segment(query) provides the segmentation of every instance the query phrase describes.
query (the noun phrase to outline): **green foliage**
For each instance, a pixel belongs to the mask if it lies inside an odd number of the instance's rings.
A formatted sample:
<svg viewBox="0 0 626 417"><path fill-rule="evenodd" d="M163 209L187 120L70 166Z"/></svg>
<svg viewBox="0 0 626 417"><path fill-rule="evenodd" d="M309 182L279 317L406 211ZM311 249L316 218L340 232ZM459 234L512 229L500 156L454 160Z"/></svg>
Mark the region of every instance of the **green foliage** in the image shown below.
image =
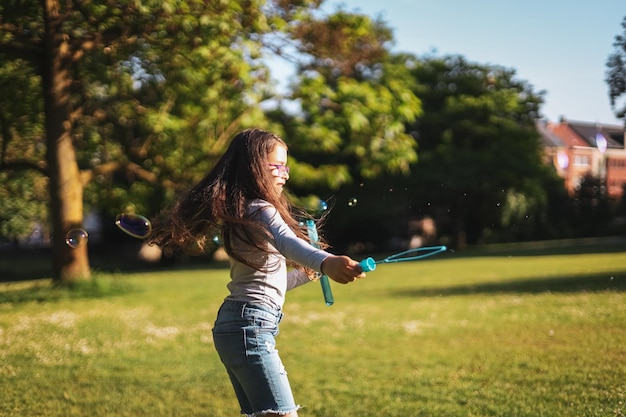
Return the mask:
<svg viewBox="0 0 626 417"><path fill-rule="evenodd" d="M348 14L341 10L328 16L301 21L291 32L300 40L299 52L304 55L299 64L296 82L292 86L288 99L297 104L298 110L294 117L279 114L274 118L282 119L295 159L300 163L318 168L316 178L292 178L293 185L299 189L312 190L306 182L310 180L315 184L325 180L326 188L336 190L339 186L351 183L356 178L373 178L388 173L408 174L410 164L417 159L414 138L405 132L405 124L414 121L421 111L420 101L410 89L411 79L405 71L405 77L391 77L402 73L399 66L389 60L389 43L392 39L390 30L381 22L360 14ZM338 176L332 166L342 167L350 176Z"/></svg>
<svg viewBox="0 0 626 417"><path fill-rule="evenodd" d="M416 159L413 138L404 132L404 123L416 119L421 105L405 83L411 82L387 76L399 68L386 60L392 37L390 28L366 16L342 11L326 16L317 12L320 1L289 2L256 0L247 2L164 1L143 2L121 1L114 7L99 2L58 2L59 24L53 28L69 49L63 68L68 74L67 84L56 86L64 90L63 103L71 120L56 121L71 130L88 210L103 210L111 216L123 211L152 215L176 194L202 177L224 150L235 131L248 127L265 127L285 134L292 147L295 192L305 194L322 189L335 189L359 176L372 177L387 172L408 172L408 165ZM43 102L39 70L44 27L43 9L38 1L4 3L3 18L7 23L0 32L1 83L7 105L2 107L2 170L32 168L46 175ZM264 114L260 104L275 95L264 59L272 54L282 56L281 43L295 49L302 74L289 99L300 101L302 113L295 117L284 114L279 118ZM32 213L21 202L6 212ZM36 221L48 217L38 212Z"/></svg>
<svg viewBox="0 0 626 417"><path fill-rule="evenodd" d="M203 176L223 152L233 134L246 127L268 128L282 134L290 145L290 188L296 197L336 193L347 198L366 183L378 196L367 203L369 219L394 215L394 227L378 221L379 229L397 230L410 217L438 214L449 236L466 232L470 242L479 241L490 230L513 230L508 239L530 234L530 223L547 221L544 213L548 200L544 186L550 175L541 167L534 125L543 97L508 69L465 62L462 57L424 58L390 53L393 31L381 20L340 9L327 15L319 10L320 1L157 1L137 2L128 0L111 7L108 3L84 1L58 3L63 23L59 28L73 50L67 69L71 75L65 101L71 111L71 131L85 190L84 199L88 209L103 210L110 216L126 211L151 216L180 192ZM38 61L44 25L40 2L10 0L1 5L5 25L0 32L0 118L3 150L0 169L12 176L13 170L26 168L45 176L44 117ZM266 59L284 56L296 66L297 74L284 97L275 93ZM45 196L39 193L32 209L22 195L23 184L4 192L15 200L6 212L48 218L37 205ZM12 234L27 228L29 223L13 216ZM385 193L395 188L394 197ZM27 181L43 181L32 176Z"/></svg>
<svg viewBox="0 0 626 417"><path fill-rule="evenodd" d="M213 3L207 8L205 2L164 3L162 12L168 16L151 31L138 34L133 49L111 50L94 61L103 71L91 71L97 74L105 73L105 81L93 79L92 119L85 127L86 138L96 146L86 147L82 159L97 162L90 167L95 170L113 161L118 175L98 175L90 188L89 199L90 205L108 208L111 213L131 206L145 213L153 213L175 194L201 178L224 150L232 134L243 128L265 125L259 104L267 94L268 71L261 61L260 37L270 29L259 2L231 2Z"/></svg>
<svg viewBox="0 0 626 417"><path fill-rule="evenodd" d="M413 121L419 112L419 100L407 91L403 93L398 81L393 85L389 86L343 78L338 79L336 89L320 88L320 78L316 80L307 79L303 82L297 95L301 102L304 116L297 132L299 136L307 138L307 146L314 147L330 156L334 155L346 164L351 161L357 161L354 174L369 178L377 176L385 172L408 173L409 163L416 161L415 144L413 138L404 132L404 123Z"/></svg>
<svg viewBox="0 0 626 417"><path fill-rule="evenodd" d="M0 220L0 236L12 240L22 239L30 235L36 227L47 229L48 219L47 200L47 181L39 175L30 171L14 173L0 172Z"/></svg>
<svg viewBox="0 0 626 417"><path fill-rule="evenodd" d="M467 62L463 57L420 58L410 55L398 54L391 57L384 73L388 80L403 80L402 85L411 89L420 100L423 111L414 122L407 122L405 130L417 139L412 152L419 152L419 160L410 166L410 175L382 175L375 179L363 179L334 193L336 204L329 219L331 241L372 250L394 250L408 247L411 238L422 234L417 225L423 218L433 218L437 228L435 237L442 243L461 246L481 241L524 240L553 237L557 226L563 230L563 211L549 212L555 200L548 195L562 189L555 176L542 162L539 138L534 125L542 100L542 93L534 93L530 85L516 79L512 70ZM351 207L346 203L354 197L359 204Z"/></svg>
<svg viewBox="0 0 626 417"><path fill-rule="evenodd" d="M527 222L546 209L547 196L543 186L551 177L541 158L539 138L534 125L542 99L542 93L535 93L527 83L514 78L515 72L504 68L468 63L461 56L430 58L412 62L412 73L419 83L415 93L422 98L425 113L414 126L420 148L420 162L414 169L413 184L427 197L414 205L428 212L426 201L457 220L456 230L449 231L466 235L469 243L478 241L488 228L511 227L512 213L507 200L513 197L529 203L516 207L515 222Z"/></svg>
<svg viewBox="0 0 626 417"><path fill-rule="evenodd" d="M618 107L618 100L626 94L626 18L625 16L621 25L624 32L616 36L613 44L615 51L608 57L606 65L607 69L606 76L606 81L608 85L611 104L615 109L615 113L618 118L622 118L626 120L626 104Z"/></svg>
<svg viewBox="0 0 626 417"><path fill-rule="evenodd" d="M321 16L309 15L294 23L291 32L293 38L299 40L298 50L302 53L308 55L311 59L300 63L302 73L311 70L321 74L323 78L332 83L338 76L353 77L359 80L369 77L376 64L382 62L387 55L393 39L392 32L382 20L373 21L371 17L357 13L350 13L340 10L327 16Z"/></svg>
<svg viewBox="0 0 626 417"><path fill-rule="evenodd" d="M42 99L35 92L41 82L33 69L28 66L26 60L20 59L10 61L2 58L0 53L0 142L1 146L0 161L0 236L13 240L27 237L36 225L45 226L48 220L47 201L47 181L42 175L45 170L44 153Z"/></svg>

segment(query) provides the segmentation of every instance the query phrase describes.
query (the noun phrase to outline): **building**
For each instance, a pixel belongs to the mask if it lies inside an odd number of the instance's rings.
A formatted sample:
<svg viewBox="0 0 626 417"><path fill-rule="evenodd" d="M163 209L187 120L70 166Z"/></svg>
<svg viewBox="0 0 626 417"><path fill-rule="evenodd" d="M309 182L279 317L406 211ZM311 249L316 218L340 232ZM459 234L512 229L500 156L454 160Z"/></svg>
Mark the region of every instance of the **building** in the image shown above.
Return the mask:
<svg viewBox="0 0 626 417"><path fill-rule="evenodd" d="M608 198L615 200L621 199L626 185L626 129L622 126L570 121L563 118L557 123L552 123L543 119L537 122L537 128L542 140L544 147L546 162L553 164L559 175L564 179L566 188L571 196L578 191L584 178L590 176L599 180Z"/></svg>

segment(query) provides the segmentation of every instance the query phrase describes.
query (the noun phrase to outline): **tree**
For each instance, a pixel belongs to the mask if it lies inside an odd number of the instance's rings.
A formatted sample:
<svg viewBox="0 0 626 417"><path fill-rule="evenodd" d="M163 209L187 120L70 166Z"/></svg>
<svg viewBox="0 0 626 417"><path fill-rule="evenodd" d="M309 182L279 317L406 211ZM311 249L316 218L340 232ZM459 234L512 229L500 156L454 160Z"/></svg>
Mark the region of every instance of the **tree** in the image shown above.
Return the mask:
<svg viewBox="0 0 626 417"><path fill-rule="evenodd" d="M281 22L280 7L265 7L262 1L237 2L173 1L136 2L128 0L115 2L8 0L0 4L0 57L3 66L25 74L24 80L38 80L34 85L2 85L4 91L17 91L31 103L16 118L44 115L44 122L28 134L20 131L13 117L0 118L3 150L1 169L6 172L24 169L38 170L48 178L53 242L53 279L60 284L90 278L87 246L71 249L63 242L66 231L82 226L84 197L93 203L111 201L121 204L130 195L148 197L175 189L175 181L192 177L186 169L195 163L203 167L201 152L214 155L220 152L231 132L254 121L256 104L263 94L262 81L268 75L255 61L259 53L259 38ZM21 160L18 148L41 150L34 143L45 143L45 157L32 153L27 160ZM202 143L201 151L190 155L184 151ZM96 182L100 184L85 196L85 185ZM158 187L145 187L144 182L151 182ZM115 186L126 181L125 187Z"/></svg>
<svg viewBox="0 0 626 417"><path fill-rule="evenodd" d="M539 140L534 123L538 117L543 93L534 93L530 84L515 78L515 72L506 68L470 63L460 56L449 56L441 58L428 57L423 60L400 56L412 69L412 73L418 83L415 93L423 100L424 114L409 129L416 132L420 153L420 161L414 168L410 186L418 197L411 203L417 213L434 215L442 225L446 224L453 241L459 248L486 238L489 231L536 222L545 208L547 199L543 184L552 176L541 161Z"/></svg>
<svg viewBox="0 0 626 417"><path fill-rule="evenodd" d="M259 2L245 3L246 7L237 2L216 3L209 9L204 2L185 2L186 9L170 12L161 34L143 33L137 40L138 46L129 51L109 51L105 57L113 63L105 66L100 62L88 73L94 78L91 83L91 122L80 132L91 146L83 150L83 160L97 160L100 165L89 173L92 177L88 195L89 204L106 210L113 216L121 210L131 210L143 213L154 213L176 194L203 176L221 154L235 131L250 126L267 126L259 103L269 95L269 71L261 61L262 43L259 38L270 29ZM111 67L115 69L106 78L110 83L99 82L99 74Z"/></svg>
<svg viewBox="0 0 626 417"><path fill-rule="evenodd" d="M339 13L327 19L315 13L321 2L316 0L285 1L207 2L202 0L137 2L126 0L116 2L9 0L0 5L0 65L22 75L20 83L6 82L0 85L3 91L29 98L22 107L2 111L6 117L0 120L3 150L0 170L11 175L25 168L48 181L53 242L53 279L64 284L90 277L87 247L71 248L64 243L65 232L82 225L84 207L103 208L110 214L122 211L153 213L177 193L202 176L222 152L234 132L251 125L285 132L294 144L296 186L321 175L332 186L351 180L354 175L373 176L386 170L405 172L415 156L412 137L403 133L403 122L412 120L419 111L419 102L409 89L386 76L383 67L391 34L385 26L362 15ZM303 110L298 116L266 119L259 104L272 96L270 74L263 60L270 51L283 56L282 41L295 45L301 62L300 81L289 98L300 102ZM22 129L17 121L31 117L30 130ZM324 166L319 170L320 157L328 159ZM342 54L335 52L340 43ZM317 39L316 34L330 35Z"/></svg>
<svg viewBox="0 0 626 417"><path fill-rule="evenodd" d="M27 97L35 97L32 108L24 110L24 115L41 113L37 107L43 102L44 125L40 132L45 138L45 162L37 161L35 156L27 165L11 159L8 152L3 154L2 169L7 170L38 167L48 178L53 242L53 277L58 282L67 283L91 277L86 245L73 249L64 244L65 233L73 228L81 227L83 216L83 187L76 155L74 129L81 117L83 109L81 99L82 89L79 64L92 51L114 42L127 43L133 31L143 24L149 24L148 14L143 15L132 3L117 3L112 7L85 2L63 3L56 0L39 1L5 1L2 6L2 17L0 49L5 65L14 65L38 78L41 91L38 95L29 88L20 92ZM11 133L10 121L4 120L6 128L3 132L3 148L7 150L16 136ZM38 140L38 134L19 140L26 145L28 139ZM144 20L134 18L145 16Z"/></svg>
<svg viewBox="0 0 626 417"><path fill-rule="evenodd" d="M389 49L393 40L391 30L382 22L361 14L340 10L327 16L310 15L297 21L288 31L296 42L293 46L299 54L296 78L286 99L298 107L294 115L280 109L272 115L282 124L290 143L293 157L297 163L297 172L292 179L292 187L302 192L309 190L335 190L360 178L372 178L388 173L408 173L410 163L416 160L414 138L405 132L404 123L413 121L421 111L420 101L405 83L407 78L394 78L394 71L398 71L389 60ZM307 174L300 178L299 172Z"/></svg>
<svg viewBox="0 0 626 417"><path fill-rule="evenodd" d="M608 57L606 65L607 66L606 81L609 87L609 96L611 104L615 111L616 117L626 120L626 103L619 107L618 103L618 99L626 94L626 16L621 25L625 33L616 36L614 42L615 52Z"/></svg>

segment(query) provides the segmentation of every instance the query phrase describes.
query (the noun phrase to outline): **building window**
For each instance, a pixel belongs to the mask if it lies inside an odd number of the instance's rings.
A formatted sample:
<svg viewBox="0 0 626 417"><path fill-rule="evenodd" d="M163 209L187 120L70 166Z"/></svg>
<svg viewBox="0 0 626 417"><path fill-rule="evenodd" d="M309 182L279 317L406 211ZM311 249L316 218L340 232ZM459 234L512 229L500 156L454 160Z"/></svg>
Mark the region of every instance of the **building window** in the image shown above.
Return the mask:
<svg viewBox="0 0 626 417"><path fill-rule="evenodd" d="M585 167L590 165L589 155L574 155L574 166L582 167L585 166Z"/></svg>
<svg viewBox="0 0 626 417"><path fill-rule="evenodd" d="M608 159L607 163L609 167L616 168L625 168L626 166L626 159L620 159L610 158L612 159Z"/></svg>

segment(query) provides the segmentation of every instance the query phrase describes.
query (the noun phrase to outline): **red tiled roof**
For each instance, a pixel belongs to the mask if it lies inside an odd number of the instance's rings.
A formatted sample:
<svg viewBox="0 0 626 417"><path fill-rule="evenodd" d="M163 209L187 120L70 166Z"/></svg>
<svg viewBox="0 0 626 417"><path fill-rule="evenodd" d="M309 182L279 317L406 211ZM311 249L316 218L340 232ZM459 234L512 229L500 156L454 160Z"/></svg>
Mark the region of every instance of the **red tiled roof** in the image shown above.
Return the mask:
<svg viewBox="0 0 626 417"><path fill-rule="evenodd" d="M566 145L570 146L574 146L589 147L589 143L581 138L577 133L570 128L567 124L562 123L560 124L549 124L547 128L557 135Z"/></svg>

